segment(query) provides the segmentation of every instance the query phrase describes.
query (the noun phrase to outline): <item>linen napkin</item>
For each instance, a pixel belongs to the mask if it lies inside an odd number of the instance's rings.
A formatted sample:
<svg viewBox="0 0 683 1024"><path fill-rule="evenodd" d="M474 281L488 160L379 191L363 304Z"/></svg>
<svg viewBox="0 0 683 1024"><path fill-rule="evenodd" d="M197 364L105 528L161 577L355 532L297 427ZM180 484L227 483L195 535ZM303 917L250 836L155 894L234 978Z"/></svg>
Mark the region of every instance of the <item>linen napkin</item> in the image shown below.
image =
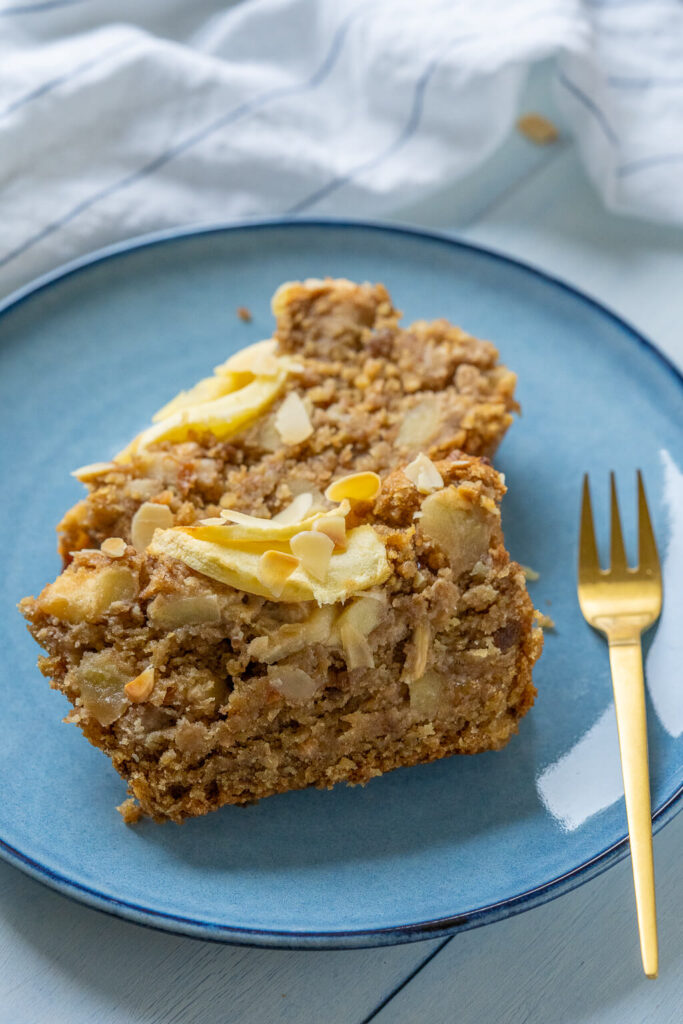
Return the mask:
<svg viewBox="0 0 683 1024"><path fill-rule="evenodd" d="M426 197L472 171L499 146L514 124L524 81L533 63L552 58L557 99L594 184L613 211L683 223L683 4L674 0L351 0L250 0L230 6L207 0L120 0L44 0L40 2L0 2L0 295L81 254L123 238L177 225L281 214L378 217Z"/></svg>

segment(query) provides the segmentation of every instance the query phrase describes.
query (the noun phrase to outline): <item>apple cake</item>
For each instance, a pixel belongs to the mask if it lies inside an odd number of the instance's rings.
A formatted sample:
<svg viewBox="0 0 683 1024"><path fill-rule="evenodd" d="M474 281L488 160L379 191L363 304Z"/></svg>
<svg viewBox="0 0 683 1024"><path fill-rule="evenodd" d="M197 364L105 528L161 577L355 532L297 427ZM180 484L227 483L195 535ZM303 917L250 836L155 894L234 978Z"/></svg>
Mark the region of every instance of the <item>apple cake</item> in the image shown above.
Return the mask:
<svg viewBox="0 0 683 1024"><path fill-rule="evenodd" d="M489 462L515 411L514 375L499 363L496 348L441 320L403 327L383 286L318 280L284 285L272 300L277 325L273 338L242 350L187 392L180 393L115 459L76 470L90 494L66 514L58 529L65 571L36 598L24 598L20 607L43 650L39 668L73 705L67 719L109 755L132 795L121 807L127 822L144 813L158 820L181 821L228 803L244 804L294 788L364 782L395 767L504 746L535 697L531 671L543 644L521 567L508 558L499 521L504 482Z"/></svg>

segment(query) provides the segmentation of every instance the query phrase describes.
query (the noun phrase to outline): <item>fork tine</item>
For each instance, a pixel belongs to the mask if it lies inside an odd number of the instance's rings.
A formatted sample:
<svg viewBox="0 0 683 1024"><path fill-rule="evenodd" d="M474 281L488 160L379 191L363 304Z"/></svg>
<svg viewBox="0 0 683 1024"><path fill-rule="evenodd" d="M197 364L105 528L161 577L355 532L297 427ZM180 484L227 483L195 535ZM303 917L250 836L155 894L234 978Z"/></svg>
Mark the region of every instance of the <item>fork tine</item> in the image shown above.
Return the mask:
<svg viewBox="0 0 683 1024"><path fill-rule="evenodd" d="M658 574L660 570L658 553L647 502L641 471L637 470L638 492L638 524L639 546L639 569Z"/></svg>
<svg viewBox="0 0 683 1024"><path fill-rule="evenodd" d="M600 572L600 567L594 529L588 474L584 473L579 543L579 580L586 578L593 578L595 574Z"/></svg>
<svg viewBox="0 0 683 1024"><path fill-rule="evenodd" d="M611 509L610 517L611 521L610 550L610 567L611 571L627 570L627 561L620 519L618 500L616 486L615 475L612 471L610 475Z"/></svg>

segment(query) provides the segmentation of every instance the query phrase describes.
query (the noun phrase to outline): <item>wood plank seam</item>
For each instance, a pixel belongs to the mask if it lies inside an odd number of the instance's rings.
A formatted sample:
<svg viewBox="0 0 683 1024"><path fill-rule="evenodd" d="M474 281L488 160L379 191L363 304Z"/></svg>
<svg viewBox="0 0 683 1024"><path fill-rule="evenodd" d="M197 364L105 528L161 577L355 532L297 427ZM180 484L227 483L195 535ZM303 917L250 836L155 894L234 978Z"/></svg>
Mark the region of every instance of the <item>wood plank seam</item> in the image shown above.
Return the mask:
<svg viewBox="0 0 683 1024"><path fill-rule="evenodd" d="M369 1024L407 985L411 983L416 976L447 946L454 936L448 936L415 968L395 987L371 1013L358 1023L361 1024Z"/></svg>

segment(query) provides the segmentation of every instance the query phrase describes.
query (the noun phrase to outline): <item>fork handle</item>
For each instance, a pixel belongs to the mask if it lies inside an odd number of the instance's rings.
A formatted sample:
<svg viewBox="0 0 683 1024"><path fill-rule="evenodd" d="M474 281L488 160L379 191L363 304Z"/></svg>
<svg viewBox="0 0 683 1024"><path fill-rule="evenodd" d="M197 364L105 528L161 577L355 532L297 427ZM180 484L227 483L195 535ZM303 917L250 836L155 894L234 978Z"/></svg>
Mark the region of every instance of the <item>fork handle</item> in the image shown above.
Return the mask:
<svg viewBox="0 0 683 1024"><path fill-rule="evenodd" d="M642 961L645 974L652 979L658 976L658 952L652 838L652 831L644 682L640 636L631 639L609 638L609 652L617 721L630 843Z"/></svg>

